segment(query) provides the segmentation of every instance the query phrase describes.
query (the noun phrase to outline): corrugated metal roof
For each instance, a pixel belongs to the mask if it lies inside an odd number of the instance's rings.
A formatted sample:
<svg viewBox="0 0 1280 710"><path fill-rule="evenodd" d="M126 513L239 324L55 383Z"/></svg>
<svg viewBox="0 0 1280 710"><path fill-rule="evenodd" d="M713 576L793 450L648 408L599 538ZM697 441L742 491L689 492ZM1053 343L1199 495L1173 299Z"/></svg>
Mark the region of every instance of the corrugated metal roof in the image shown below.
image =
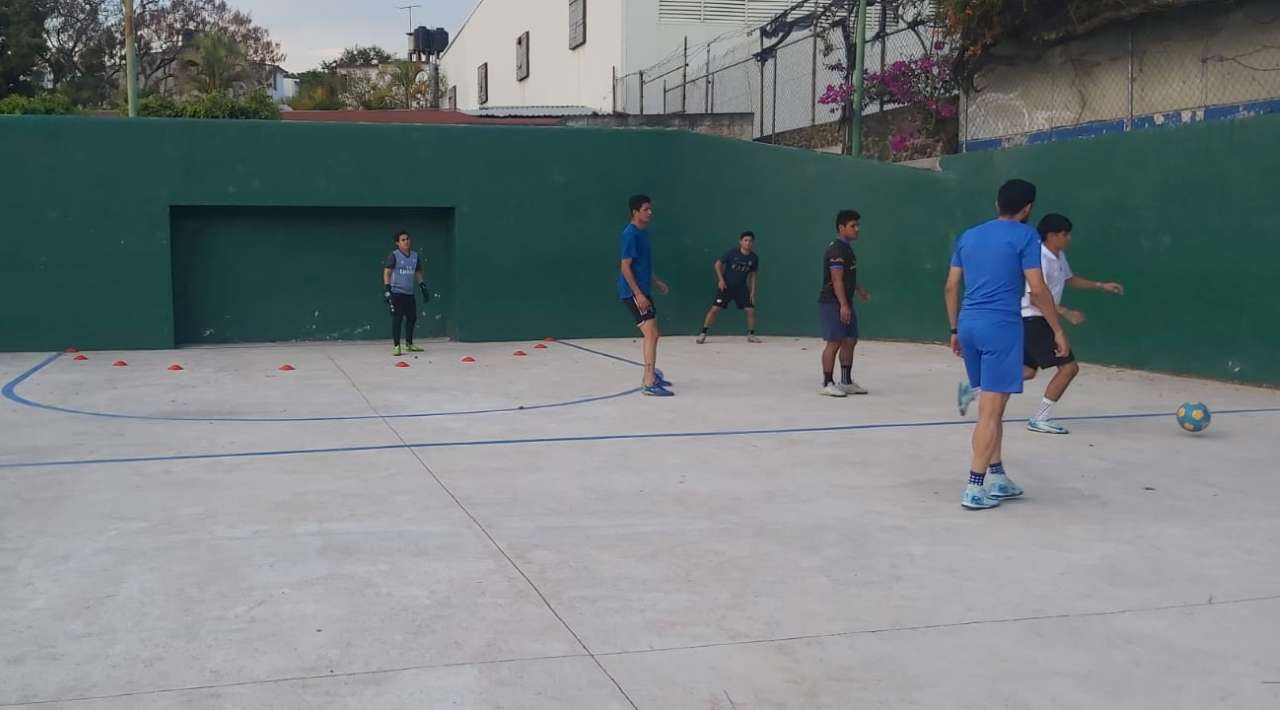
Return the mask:
<svg viewBox="0 0 1280 710"><path fill-rule="evenodd" d="M464 111L469 115L484 117L552 117L597 115L602 112L590 107L567 105L553 105L549 106L516 106L484 107L474 110Z"/></svg>

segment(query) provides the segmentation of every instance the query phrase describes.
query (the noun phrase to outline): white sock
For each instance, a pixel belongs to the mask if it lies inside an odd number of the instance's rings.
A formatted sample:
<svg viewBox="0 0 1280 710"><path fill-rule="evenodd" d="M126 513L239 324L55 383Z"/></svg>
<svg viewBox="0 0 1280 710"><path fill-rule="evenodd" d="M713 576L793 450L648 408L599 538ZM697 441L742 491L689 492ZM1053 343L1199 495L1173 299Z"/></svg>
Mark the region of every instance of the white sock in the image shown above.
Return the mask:
<svg viewBox="0 0 1280 710"><path fill-rule="evenodd" d="M1056 402L1047 398L1042 398L1041 407L1034 419L1043 421L1049 419L1051 416L1052 409Z"/></svg>

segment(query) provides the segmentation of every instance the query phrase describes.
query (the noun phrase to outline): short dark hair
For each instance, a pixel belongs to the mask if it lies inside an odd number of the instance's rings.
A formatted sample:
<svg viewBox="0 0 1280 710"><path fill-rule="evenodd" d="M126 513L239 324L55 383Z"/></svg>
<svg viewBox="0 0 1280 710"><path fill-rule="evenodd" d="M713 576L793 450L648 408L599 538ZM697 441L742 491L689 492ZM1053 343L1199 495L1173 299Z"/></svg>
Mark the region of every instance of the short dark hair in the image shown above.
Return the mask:
<svg viewBox="0 0 1280 710"><path fill-rule="evenodd" d="M1037 229L1043 242L1049 234L1064 232L1071 232L1073 228L1073 224L1066 216L1055 213L1051 213L1044 216L1038 224Z"/></svg>
<svg viewBox="0 0 1280 710"><path fill-rule="evenodd" d="M755 235L753 231L749 230L744 230L740 235L739 239L749 237L755 240Z"/></svg>
<svg viewBox="0 0 1280 710"><path fill-rule="evenodd" d="M407 230L402 229L395 232L393 239L393 243L398 243L401 236L410 236Z"/></svg>
<svg viewBox="0 0 1280 710"><path fill-rule="evenodd" d="M841 209L836 216L836 225L837 229L853 221L860 221L861 217L860 213L858 211L850 209Z"/></svg>
<svg viewBox="0 0 1280 710"><path fill-rule="evenodd" d="M634 213L640 211L645 204L652 204L652 200L647 195L641 194L635 194L629 198L628 204L631 212Z"/></svg>
<svg viewBox="0 0 1280 710"><path fill-rule="evenodd" d="M1011 179L1003 184L998 191L997 203L1000 215L1005 216L1015 215L1029 205L1035 202L1037 191L1036 186L1027 181L1019 179Z"/></svg>

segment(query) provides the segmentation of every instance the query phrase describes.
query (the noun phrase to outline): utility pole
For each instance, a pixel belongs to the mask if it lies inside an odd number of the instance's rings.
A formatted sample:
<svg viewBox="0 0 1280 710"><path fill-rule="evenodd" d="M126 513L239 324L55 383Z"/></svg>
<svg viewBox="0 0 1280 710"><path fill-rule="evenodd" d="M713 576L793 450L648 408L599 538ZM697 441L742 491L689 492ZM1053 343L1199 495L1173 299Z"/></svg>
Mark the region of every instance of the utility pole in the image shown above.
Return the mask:
<svg viewBox="0 0 1280 710"><path fill-rule="evenodd" d="M126 57L126 77L128 112L129 117L136 117L138 113L138 95L137 82L138 68L135 33L134 0L123 0L124 12L124 26Z"/></svg>
<svg viewBox="0 0 1280 710"><path fill-rule="evenodd" d="M856 24L856 50L854 74L854 95L851 120L850 136L851 154L855 157L861 157L862 135L862 108L864 96L865 50L867 0L858 0Z"/></svg>
<svg viewBox="0 0 1280 710"><path fill-rule="evenodd" d="M415 57L416 52L414 44L414 37L413 10L422 7L421 3L413 5L402 6L397 9L408 12L409 26L407 34L409 38L409 44L408 59L412 61Z"/></svg>
<svg viewBox="0 0 1280 710"><path fill-rule="evenodd" d="M409 32L412 33L414 29L413 22L413 10L422 7L421 3L416 5L402 6L397 9L408 11L409 25Z"/></svg>

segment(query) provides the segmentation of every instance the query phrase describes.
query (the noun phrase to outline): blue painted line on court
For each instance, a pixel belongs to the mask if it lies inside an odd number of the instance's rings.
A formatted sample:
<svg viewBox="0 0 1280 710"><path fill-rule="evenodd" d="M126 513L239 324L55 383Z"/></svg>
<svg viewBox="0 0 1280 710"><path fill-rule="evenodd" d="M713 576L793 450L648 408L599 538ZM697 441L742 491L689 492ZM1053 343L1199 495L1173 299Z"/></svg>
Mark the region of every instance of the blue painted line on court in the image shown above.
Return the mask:
<svg viewBox="0 0 1280 710"><path fill-rule="evenodd" d="M615 393L550 403L497 408L432 412L335 416L285 417L214 417L141 415L85 410L48 404L29 399L17 392L17 387L56 361L63 354L55 353L5 384L0 392L3 397L19 405L61 413L115 419L181 422L254 422L259 423L345 421L440 417L519 412L566 407L618 398L636 393L640 388L633 388ZM629 362L613 356L567 343L572 347L606 357Z"/></svg>
<svg viewBox="0 0 1280 710"><path fill-rule="evenodd" d="M50 467L246 458L383 451L401 449L428 449L541 444L753 436L842 432L888 429L905 429L973 425L972 420L943 420L919 422L878 423L811 427L777 428L710 431L541 437L371 445L306 449L295 449L84 459L76 459L30 462L0 463L0 470ZM1113 420L1166 417L1172 417L1172 413L1160 412L1064 417L1058 417L1058 421ZM1239 414L1259 414L1280 413L1279 407L1214 411L1215 416ZM1023 418L1009 418L1006 423L1024 422Z"/></svg>
<svg viewBox="0 0 1280 710"><path fill-rule="evenodd" d="M562 344L582 351L597 355L640 367L644 367L643 363L589 348L567 341L557 341Z"/></svg>

